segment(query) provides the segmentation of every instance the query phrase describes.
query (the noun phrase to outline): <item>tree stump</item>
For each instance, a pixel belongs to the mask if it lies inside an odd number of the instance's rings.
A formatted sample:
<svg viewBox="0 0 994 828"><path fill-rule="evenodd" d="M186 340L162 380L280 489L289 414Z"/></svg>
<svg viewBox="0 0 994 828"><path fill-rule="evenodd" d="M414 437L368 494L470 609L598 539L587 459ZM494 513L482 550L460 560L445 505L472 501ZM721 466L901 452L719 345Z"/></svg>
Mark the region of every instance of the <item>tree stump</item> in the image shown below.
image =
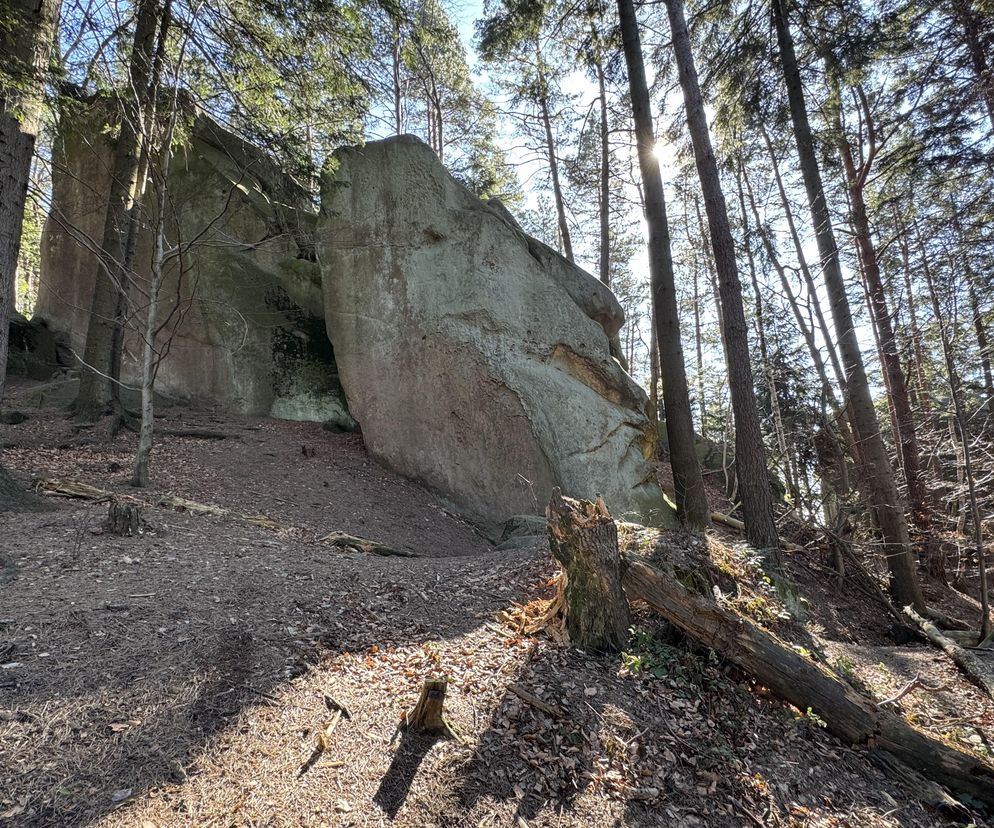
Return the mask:
<svg viewBox="0 0 994 828"><path fill-rule="evenodd" d="M460 739L459 735L449 723L444 719L444 702L447 686L447 679L431 679L425 681L418 701L414 708L407 716L406 723L409 730Z"/></svg>
<svg viewBox="0 0 994 828"><path fill-rule="evenodd" d="M108 518L109 529L112 534L130 537L141 533L144 524L141 508L135 504L111 500L109 505Z"/></svg>
<svg viewBox="0 0 994 828"><path fill-rule="evenodd" d="M596 503L565 498L557 487L553 492L546 511L551 551L566 571L566 626L572 643L585 650L618 652L625 644L629 636L630 618L628 603L622 587L623 568L619 551L617 526L601 500Z"/></svg>

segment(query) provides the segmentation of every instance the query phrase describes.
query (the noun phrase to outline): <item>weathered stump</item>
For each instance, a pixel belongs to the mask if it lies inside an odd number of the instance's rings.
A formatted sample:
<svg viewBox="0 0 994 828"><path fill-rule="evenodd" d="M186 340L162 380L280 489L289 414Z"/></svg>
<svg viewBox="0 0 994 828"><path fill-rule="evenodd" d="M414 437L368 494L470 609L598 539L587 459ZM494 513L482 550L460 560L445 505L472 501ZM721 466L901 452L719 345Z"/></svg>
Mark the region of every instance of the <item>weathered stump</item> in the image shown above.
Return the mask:
<svg viewBox="0 0 994 828"><path fill-rule="evenodd" d="M629 635L630 619L628 603L622 587L623 569L619 551L617 525L602 502L596 503L565 498L557 487L553 491L546 513L552 554L564 567L566 574L566 625L571 641L582 649L597 651L619 651L625 644Z"/></svg>
<svg viewBox="0 0 994 828"><path fill-rule="evenodd" d="M117 501L110 501L108 515L108 525L110 533L121 536L133 536L141 533L144 524L141 508L135 504Z"/></svg>
<svg viewBox="0 0 994 828"><path fill-rule="evenodd" d="M557 488L546 508L552 552L565 568L569 580L566 590L566 624L574 643L586 648L615 648L624 643L629 621L626 596L642 602L695 641L711 647L777 695L801 710L811 710L825 721L828 730L847 744L863 746L888 772L907 782L910 770L994 810L994 767L982 758L935 739L917 729L904 718L874 703L814 661L714 598L687 588L673 571L661 571L635 556L622 560L619 552L616 526L600 498L596 504L564 498ZM937 786L914 782L917 795L945 810L955 805ZM903 766L895 773L896 762Z"/></svg>
<svg viewBox="0 0 994 828"><path fill-rule="evenodd" d="M408 730L444 736L459 739L459 735L451 725L444 718L444 703L447 686L447 679L431 679L425 681L418 701L414 708L407 716L406 722Z"/></svg>

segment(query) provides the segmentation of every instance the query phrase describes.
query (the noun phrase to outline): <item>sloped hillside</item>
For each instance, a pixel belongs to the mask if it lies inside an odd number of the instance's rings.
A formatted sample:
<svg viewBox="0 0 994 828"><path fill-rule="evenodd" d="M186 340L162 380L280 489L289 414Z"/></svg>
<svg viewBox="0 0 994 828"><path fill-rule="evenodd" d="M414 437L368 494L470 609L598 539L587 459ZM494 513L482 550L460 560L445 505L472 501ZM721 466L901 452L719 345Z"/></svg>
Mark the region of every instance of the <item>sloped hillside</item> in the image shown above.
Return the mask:
<svg viewBox="0 0 994 828"><path fill-rule="evenodd" d="M548 594L552 565L544 539L503 552L427 490L382 470L367 457L358 437L325 432L318 425L245 418L214 419L176 411L162 421L163 430L225 434L225 440L164 435L157 450L163 472L158 488L140 495L150 503L167 493L247 514L265 514L283 529L149 505L147 532L125 539L102 530L106 505L50 497L50 511L0 516L3 551L0 627L0 812L4 826L396 825L401 826L729 825L944 825L944 820L866 759L827 734L816 716L784 706L706 649L695 648L647 615L639 617L626 655L591 657L542 636L524 636L497 619L500 612ZM786 621L734 538L713 536L708 554L738 585L729 598L881 701L894 696L917 674L936 690L914 690L897 703L920 727L984 754L994 733L991 701L964 681L943 654L925 645L897 645L888 639L888 623L853 581L836 586L834 574L797 552L788 565L809 599L811 616L803 627ZM17 426L2 426L5 462L21 476L72 479L125 494L132 437L76 428L59 414L41 412ZM450 677L446 713L463 740L438 740L396 733L426 676ZM375 540L417 557L363 555L317 541L333 529ZM660 535L632 532L626 542L650 551ZM669 532L661 540L684 546L701 542Z"/></svg>

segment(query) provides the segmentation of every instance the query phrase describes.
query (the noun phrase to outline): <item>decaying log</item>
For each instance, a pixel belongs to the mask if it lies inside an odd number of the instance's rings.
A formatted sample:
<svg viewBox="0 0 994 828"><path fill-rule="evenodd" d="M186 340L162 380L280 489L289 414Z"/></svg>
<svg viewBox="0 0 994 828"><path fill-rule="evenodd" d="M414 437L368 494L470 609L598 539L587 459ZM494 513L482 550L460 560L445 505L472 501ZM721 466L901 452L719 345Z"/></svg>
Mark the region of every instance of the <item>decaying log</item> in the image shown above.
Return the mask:
<svg viewBox="0 0 994 828"><path fill-rule="evenodd" d="M928 638L932 643L944 651L963 673L967 678L994 699L994 674L988 666L977 656L960 646L949 637L939 630L937 626L919 615L910 607L906 607L904 612Z"/></svg>
<svg viewBox="0 0 994 828"><path fill-rule="evenodd" d="M731 516L719 512L713 511L710 514L710 518L714 522L735 530L744 535L745 533L745 524L740 520ZM783 548L789 551L800 552L806 552L804 547L789 541L781 540L781 544Z"/></svg>
<svg viewBox="0 0 994 828"><path fill-rule="evenodd" d="M133 503L124 501L112 500L109 505L108 514L108 528L113 535L132 537L141 533L144 525L141 507Z"/></svg>
<svg viewBox="0 0 994 828"><path fill-rule="evenodd" d="M205 515L236 519L272 530L292 529L293 527L260 514L248 514L208 504L201 503L172 495L164 495L157 501L157 505L201 516ZM35 482L36 490L43 494L74 498L97 502L114 500L144 506L154 504L125 495L121 495L73 480L49 479L40 479Z"/></svg>
<svg viewBox="0 0 994 828"><path fill-rule="evenodd" d="M318 542L327 543L332 546L353 550L360 553L384 556L408 557L410 558L419 557L414 551L392 547L385 544L338 531L334 531L320 538Z"/></svg>
<svg viewBox="0 0 994 828"><path fill-rule="evenodd" d="M271 530L290 529L292 527L261 514L249 514L197 502L173 495L166 495L159 499L158 504L179 511L187 511L192 514L202 516L206 515L220 517L233 518L239 520Z"/></svg>
<svg viewBox="0 0 994 828"><path fill-rule="evenodd" d="M908 789L914 791L917 798L951 819L965 823L972 823L972 813L955 799L941 786L899 761L892 755L884 751L874 751L871 755L875 763L886 773L893 778L902 781Z"/></svg>
<svg viewBox="0 0 994 828"><path fill-rule="evenodd" d="M596 503L565 498L557 487L553 492L546 513L552 554L563 566L566 573L566 625L571 641L580 648L597 651L618 651L626 644L630 624L629 607L622 588L622 566L618 544L617 526L605 507Z"/></svg>
<svg viewBox="0 0 994 828"><path fill-rule="evenodd" d="M35 489L41 494L80 499L97 502L108 501L115 499L122 501L126 500L135 503L140 501L125 497L116 497L114 493L77 481L52 478L35 480Z"/></svg>
<svg viewBox="0 0 994 828"><path fill-rule="evenodd" d="M846 743L889 754L904 764L958 794L966 794L989 807L994 807L994 767L970 754L925 735L896 713L877 709L873 703L819 665L793 649L746 618L687 588L642 561L632 561L624 574L624 587L630 599L642 601L693 639L717 651L775 693L802 711L811 710L826 722L828 730Z"/></svg>
<svg viewBox="0 0 994 828"><path fill-rule="evenodd" d="M406 717L406 725L409 730L447 737L462 741L462 737L446 720L444 716L444 703L448 681L444 679L431 679L425 681L418 702L414 708Z"/></svg>

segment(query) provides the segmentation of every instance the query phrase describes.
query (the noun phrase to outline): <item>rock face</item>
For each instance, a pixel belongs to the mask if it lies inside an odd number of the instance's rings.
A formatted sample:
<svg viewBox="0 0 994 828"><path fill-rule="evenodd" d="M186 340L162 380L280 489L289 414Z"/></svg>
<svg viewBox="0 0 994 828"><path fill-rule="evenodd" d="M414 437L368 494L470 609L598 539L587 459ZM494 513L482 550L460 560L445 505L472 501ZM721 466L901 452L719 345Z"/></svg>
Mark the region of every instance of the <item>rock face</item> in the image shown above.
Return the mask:
<svg viewBox="0 0 994 828"><path fill-rule="evenodd" d="M608 337L619 330L624 316L613 294L598 281L524 233L502 207L482 202L451 177L427 145L413 137L404 136L337 152L338 170L325 174L317 236L327 325L351 412L361 424L367 448L384 463L435 488L475 516L498 521L513 513L541 513L554 485L569 495L591 498L600 491L614 515L660 525L671 518L648 461L655 440L643 412L645 394L609 355Z"/></svg>
<svg viewBox="0 0 994 828"><path fill-rule="evenodd" d="M312 247L316 211L303 190L262 153L203 116L191 112L184 127L187 139L174 158L169 183L172 210L167 219L167 242L193 242L168 266L160 319L170 319L162 338L172 340L157 379L157 391L166 396L205 403L231 412L334 422L343 427L355 425L345 407L324 322L320 278ZM94 245L101 239L110 175L111 156L105 128L113 109L98 99L62 125L54 147L53 204L42 239L42 279L35 315L66 336L77 355L83 353L95 273ZM122 364L122 380L135 382L138 374L141 297L132 289L137 309L129 327ZM149 277L152 245L152 234L145 228L138 235L135 268L139 285Z"/></svg>
<svg viewBox="0 0 994 828"><path fill-rule="evenodd" d="M9 348L7 370L10 375L20 375L39 380L49 379L60 369L59 346L57 338L42 319L29 320L14 312L10 321L9 332Z"/></svg>

